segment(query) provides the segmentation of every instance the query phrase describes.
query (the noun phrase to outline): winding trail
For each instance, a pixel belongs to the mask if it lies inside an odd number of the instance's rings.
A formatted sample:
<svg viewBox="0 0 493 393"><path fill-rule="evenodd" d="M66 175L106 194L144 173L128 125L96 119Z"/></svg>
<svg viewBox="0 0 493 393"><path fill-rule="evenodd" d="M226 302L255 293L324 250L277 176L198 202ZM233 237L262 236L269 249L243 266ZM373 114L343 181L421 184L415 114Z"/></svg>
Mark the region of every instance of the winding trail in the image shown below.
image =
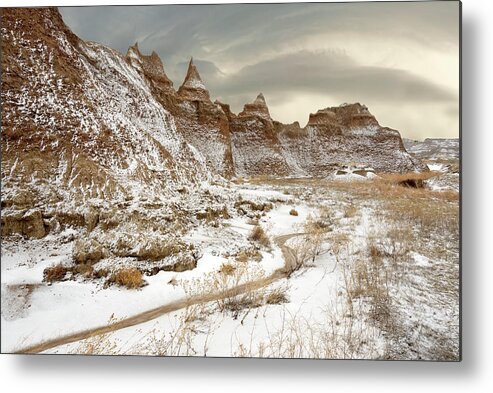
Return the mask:
<svg viewBox="0 0 493 393"><path fill-rule="evenodd" d="M284 267L276 270L269 276L255 281L247 282L220 292L203 294L183 299L143 312L108 325L89 329L59 337L54 339L45 341L16 351L16 353L27 354L39 353L56 347L96 336L113 332L122 329L144 323L171 312L177 311L190 306L228 298L265 287L276 281L290 276L297 266L297 259L294 250L284 244L290 239L297 236L305 235L302 233L292 233L279 236L274 239L276 245L280 247L282 251L284 259Z"/></svg>

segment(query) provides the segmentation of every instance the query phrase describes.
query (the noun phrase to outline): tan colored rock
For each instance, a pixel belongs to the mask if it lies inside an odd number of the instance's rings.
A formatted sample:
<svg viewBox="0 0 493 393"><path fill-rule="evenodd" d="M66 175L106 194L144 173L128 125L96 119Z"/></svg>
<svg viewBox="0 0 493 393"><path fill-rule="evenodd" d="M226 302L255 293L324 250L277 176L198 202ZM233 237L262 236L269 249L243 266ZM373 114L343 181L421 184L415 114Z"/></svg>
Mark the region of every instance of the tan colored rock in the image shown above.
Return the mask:
<svg viewBox="0 0 493 393"><path fill-rule="evenodd" d="M7 236L15 234L19 234L31 238L41 238L45 236L46 232L42 215L40 211L36 209L25 211L17 211L12 213L2 214L1 220L2 230L2 236Z"/></svg>
<svg viewBox="0 0 493 393"><path fill-rule="evenodd" d="M189 63L188 70L185 78L183 83L180 87L178 91L178 95L188 100L199 101L210 101L209 93L206 88L195 65L193 63L193 59L191 59Z"/></svg>
<svg viewBox="0 0 493 393"><path fill-rule="evenodd" d="M85 264L92 265L96 263L102 259L108 257L108 252L103 246L103 245L96 240L91 238L80 238L75 241L73 252L73 259L76 264Z"/></svg>

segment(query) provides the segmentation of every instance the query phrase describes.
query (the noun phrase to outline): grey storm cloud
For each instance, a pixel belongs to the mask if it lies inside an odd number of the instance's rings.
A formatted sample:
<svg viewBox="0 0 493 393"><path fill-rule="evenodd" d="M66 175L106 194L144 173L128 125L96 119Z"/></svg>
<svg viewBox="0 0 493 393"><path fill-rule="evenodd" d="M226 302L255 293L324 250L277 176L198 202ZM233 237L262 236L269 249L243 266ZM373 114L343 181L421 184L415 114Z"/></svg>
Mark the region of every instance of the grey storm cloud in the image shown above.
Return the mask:
<svg viewBox="0 0 493 393"><path fill-rule="evenodd" d="M80 38L100 42L125 53L129 45L137 42L144 53L157 52L164 62L166 72L177 88L182 82L191 56L212 96L231 104L233 110L239 111L244 103L253 99L260 90L266 97L271 109L281 121L293 121L300 108L293 110L296 97L302 97L307 111L339 103L357 101L378 109L379 120L401 130L405 135L417 137L458 135L458 3L452 1L393 3L327 3L196 5L67 7L60 8L64 20ZM436 117L429 123L430 114Z"/></svg>
<svg viewBox="0 0 493 393"><path fill-rule="evenodd" d="M217 67L211 66L207 67L205 75L211 74L210 80L219 94L227 96L237 93L243 94L248 93L252 94L261 91L271 94L301 91L319 93L326 93L359 98L363 100L369 98L387 102L393 102L403 100L410 102L415 101L449 102L455 99L454 93L421 77L402 70L390 69L382 67L372 67L359 65L347 56L336 52L315 53L307 51L301 51L296 53L284 55L243 68L238 72L225 78L217 76Z"/></svg>

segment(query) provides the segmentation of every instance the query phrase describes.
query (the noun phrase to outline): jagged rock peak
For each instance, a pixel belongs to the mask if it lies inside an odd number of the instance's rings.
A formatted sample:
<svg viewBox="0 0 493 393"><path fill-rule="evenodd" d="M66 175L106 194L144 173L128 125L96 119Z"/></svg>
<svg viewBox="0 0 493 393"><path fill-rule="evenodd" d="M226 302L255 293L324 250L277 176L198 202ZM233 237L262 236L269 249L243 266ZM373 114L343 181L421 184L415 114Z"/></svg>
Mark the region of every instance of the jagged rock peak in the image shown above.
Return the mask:
<svg viewBox="0 0 493 393"><path fill-rule="evenodd" d="M314 114L310 114L309 118L308 125L327 124L336 124L347 127L379 126L379 125L375 117L371 114L366 106L359 103L352 104L342 104L336 107L330 107L319 110Z"/></svg>
<svg viewBox="0 0 493 393"><path fill-rule="evenodd" d="M167 76L165 72L163 63L158 54L154 51L149 55L142 54L138 46L138 41L135 44L129 47L126 57L130 64L140 71L153 82L157 83L162 89L169 90L173 90L173 83Z"/></svg>
<svg viewBox="0 0 493 393"><path fill-rule="evenodd" d="M257 116L271 120L270 114L264 97L261 92L252 103L245 104L243 111L238 116Z"/></svg>
<svg viewBox="0 0 493 393"><path fill-rule="evenodd" d="M267 106L266 103L265 99L262 93L259 93L259 94L256 98L254 102L254 104L258 105L262 105L266 107Z"/></svg>
<svg viewBox="0 0 493 393"><path fill-rule="evenodd" d="M186 76L183 83L178 90L178 94L185 98L190 100L209 101L210 99L209 93L206 88L194 63L193 62L193 58L191 58L188 68Z"/></svg>

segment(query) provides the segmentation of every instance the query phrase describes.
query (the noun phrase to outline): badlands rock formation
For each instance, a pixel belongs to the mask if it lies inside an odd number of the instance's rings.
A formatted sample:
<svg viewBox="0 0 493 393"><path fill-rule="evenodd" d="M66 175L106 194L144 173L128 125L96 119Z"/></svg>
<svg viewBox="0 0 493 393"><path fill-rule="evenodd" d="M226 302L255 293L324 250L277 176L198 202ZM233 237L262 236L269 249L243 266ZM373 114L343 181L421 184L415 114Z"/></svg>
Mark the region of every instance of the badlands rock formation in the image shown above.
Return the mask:
<svg viewBox="0 0 493 393"><path fill-rule="evenodd" d="M1 88L2 110L2 234L20 233L39 238L50 230L47 221L62 204L65 210L77 209L97 201L102 204L112 201L169 201L170 197L181 198L180 191L216 177L263 175L282 176L326 176L340 164L353 163L371 166L378 171L399 172L424 170L423 165L405 151L399 132L380 126L364 105L356 104L324 109L312 114L306 127L301 128L298 123L284 125L271 118L265 99L261 94L238 115L233 114L227 104L212 101L195 65L191 61L183 84L176 90L165 72L163 63L157 54L143 55L135 43L125 55L98 43L83 41L70 31L56 8L5 8L1 10L2 64Z"/></svg>

